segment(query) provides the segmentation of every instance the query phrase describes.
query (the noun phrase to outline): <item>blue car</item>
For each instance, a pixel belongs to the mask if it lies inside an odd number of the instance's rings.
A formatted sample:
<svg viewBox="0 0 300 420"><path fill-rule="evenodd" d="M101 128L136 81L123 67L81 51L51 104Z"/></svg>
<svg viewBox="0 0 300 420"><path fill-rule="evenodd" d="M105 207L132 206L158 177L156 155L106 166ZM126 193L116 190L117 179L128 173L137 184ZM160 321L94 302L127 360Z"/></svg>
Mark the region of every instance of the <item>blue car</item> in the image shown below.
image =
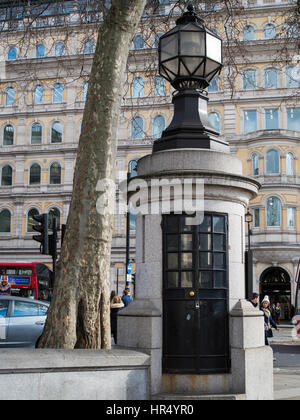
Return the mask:
<svg viewBox="0 0 300 420"><path fill-rule="evenodd" d="M48 302L34 300L27 298L1 295L0 298L0 348L17 347L24 347L35 348L42 334L46 319L49 306Z"/></svg>

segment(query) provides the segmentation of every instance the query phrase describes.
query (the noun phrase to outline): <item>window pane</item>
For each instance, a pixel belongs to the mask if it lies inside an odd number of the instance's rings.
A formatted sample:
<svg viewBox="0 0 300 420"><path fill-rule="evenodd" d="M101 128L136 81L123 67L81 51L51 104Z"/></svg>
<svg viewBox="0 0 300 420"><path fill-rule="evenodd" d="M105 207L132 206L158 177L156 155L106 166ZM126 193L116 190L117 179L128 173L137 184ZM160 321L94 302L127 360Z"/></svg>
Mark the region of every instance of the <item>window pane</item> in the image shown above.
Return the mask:
<svg viewBox="0 0 300 420"><path fill-rule="evenodd" d="M193 272L181 272L181 287L185 287L189 288L193 287Z"/></svg>
<svg viewBox="0 0 300 420"><path fill-rule="evenodd" d="M294 158L292 154L290 153L288 153L286 159L286 171L287 175L293 175L294 173Z"/></svg>
<svg viewBox="0 0 300 420"><path fill-rule="evenodd" d="M7 59L10 60L16 60L17 58L17 49L14 47L13 47L9 49Z"/></svg>
<svg viewBox="0 0 300 420"><path fill-rule="evenodd" d="M39 45L37 45L36 50L36 57L39 58L44 57L45 55L45 46L41 44Z"/></svg>
<svg viewBox="0 0 300 420"><path fill-rule="evenodd" d="M225 254L223 253L214 253L214 268L225 268L226 266L226 261Z"/></svg>
<svg viewBox="0 0 300 420"><path fill-rule="evenodd" d="M178 253L169 253L168 256L168 269L174 269L174 270L178 269Z"/></svg>
<svg viewBox="0 0 300 420"><path fill-rule="evenodd" d="M258 175L259 173L259 161L258 154L257 156L256 154L252 156L252 175Z"/></svg>
<svg viewBox="0 0 300 420"><path fill-rule="evenodd" d="M167 247L168 251L178 251L179 240L178 235L168 235L167 238Z"/></svg>
<svg viewBox="0 0 300 420"><path fill-rule="evenodd" d="M163 78L159 76L156 76L154 82L154 95L157 96L164 96L165 92L165 83Z"/></svg>
<svg viewBox="0 0 300 420"><path fill-rule="evenodd" d="M219 88L218 83L219 83L219 79L217 75L214 79L212 79L208 88L208 92L218 92Z"/></svg>
<svg viewBox="0 0 300 420"><path fill-rule="evenodd" d="M153 124L153 137L156 138L160 138L164 129L165 129L165 121L164 117L160 116L158 116L154 119Z"/></svg>
<svg viewBox="0 0 300 420"><path fill-rule="evenodd" d="M296 68L298 67L290 67L286 69L286 87L290 88L293 87L299 87L300 82L299 81L299 70Z"/></svg>
<svg viewBox="0 0 300 420"><path fill-rule="evenodd" d="M31 303L23 302L19 301L15 301L14 304L14 310L13 315L14 317L29 316L38 316L39 314L39 305Z"/></svg>
<svg viewBox="0 0 300 420"><path fill-rule="evenodd" d="M256 71L252 70L249 70L244 72L243 83L243 88L246 89L255 89L256 87Z"/></svg>
<svg viewBox="0 0 300 420"><path fill-rule="evenodd" d="M266 159L266 173L268 174L272 174L279 173L279 163L280 165L279 159L279 155L277 151L275 150L269 150L271 151L267 152Z"/></svg>
<svg viewBox="0 0 300 420"><path fill-rule="evenodd" d="M4 166L2 170L2 181L1 185L4 186L11 186L12 184L12 168L9 166Z"/></svg>
<svg viewBox="0 0 300 420"><path fill-rule="evenodd" d="M54 86L53 93L53 103L58 103L62 102L63 98L63 88L61 84L57 84Z"/></svg>
<svg viewBox="0 0 300 420"><path fill-rule="evenodd" d="M35 185L40 184L41 180L41 167L37 164L33 164L30 169L30 182L29 180L30 185Z"/></svg>
<svg viewBox="0 0 300 420"><path fill-rule="evenodd" d="M9 233L11 230L11 215L10 211L5 209L0 212L0 232L3 233Z"/></svg>
<svg viewBox="0 0 300 420"><path fill-rule="evenodd" d="M265 39L274 39L276 36L276 30L274 26L275 25L269 24L267 25L266 26L264 32Z"/></svg>
<svg viewBox="0 0 300 420"><path fill-rule="evenodd" d="M10 106L14 105L15 99L15 92L14 88L7 88L6 93L5 102L6 106Z"/></svg>
<svg viewBox="0 0 300 420"><path fill-rule="evenodd" d="M14 129L12 125L6 125L4 129L3 136L3 145L13 145L14 139Z"/></svg>
<svg viewBox="0 0 300 420"><path fill-rule="evenodd" d="M202 250L211 250L212 247L211 242L211 235L209 234L200 234L199 237L199 249Z"/></svg>
<svg viewBox="0 0 300 420"><path fill-rule="evenodd" d="M243 40L246 41L250 41L254 40L255 36L254 28L251 26L249 25L245 27L243 33Z"/></svg>
<svg viewBox="0 0 300 420"><path fill-rule="evenodd" d="M192 269L193 267L193 254L191 253L182 253L181 256L181 269Z"/></svg>
<svg viewBox="0 0 300 420"><path fill-rule="evenodd" d="M144 40L142 36L140 35L139 35L135 37L134 42L134 48L137 49L143 49L144 47Z"/></svg>
<svg viewBox="0 0 300 420"><path fill-rule="evenodd" d="M254 214L253 212L254 218L254 222L253 220L254 226L255 227L260 227L260 212L258 208L254 209Z"/></svg>
<svg viewBox="0 0 300 420"><path fill-rule="evenodd" d="M277 71L273 69L269 69L265 71L265 88L277 88Z"/></svg>
<svg viewBox="0 0 300 420"><path fill-rule="evenodd" d="M56 219L57 221L57 227L60 227L60 213L59 209L55 208L51 208L48 213L48 223L49 229L52 229L53 223L53 219Z"/></svg>
<svg viewBox="0 0 300 420"><path fill-rule="evenodd" d="M257 130L257 114L256 110L251 110L247 111L244 111L244 133L248 133L253 132Z"/></svg>
<svg viewBox="0 0 300 420"><path fill-rule="evenodd" d="M214 251L225 251L226 249L226 239L225 235L221 234L214 234L213 239L214 247Z"/></svg>
<svg viewBox="0 0 300 420"><path fill-rule="evenodd" d="M35 87L33 101L34 99L34 104L41 104L43 101L43 86L39 85Z"/></svg>
<svg viewBox="0 0 300 420"><path fill-rule="evenodd" d="M219 271L215 271L214 274L214 287L217 288L225 288L227 287L226 280L226 273L224 272Z"/></svg>
<svg viewBox="0 0 300 420"><path fill-rule="evenodd" d="M202 222L199 227L199 231L202 232L211 232L211 216L209 216L205 215Z"/></svg>
<svg viewBox="0 0 300 420"><path fill-rule="evenodd" d="M57 43L55 46L55 56L63 56L65 53L65 48L63 43Z"/></svg>
<svg viewBox="0 0 300 420"><path fill-rule="evenodd" d="M295 227L295 208L287 208L287 221L288 227Z"/></svg>
<svg viewBox="0 0 300 420"><path fill-rule="evenodd" d="M266 109L265 113L266 121L266 129L277 129L279 128L278 113L278 109Z"/></svg>
<svg viewBox="0 0 300 420"><path fill-rule="evenodd" d="M208 252L200 252L200 257L199 255L200 261L200 268L208 268L212 266L212 253Z"/></svg>
<svg viewBox="0 0 300 420"><path fill-rule="evenodd" d="M83 53L86 54L92 54L94 51L94 42L90 40L86 42L85 41Z"/></svg>
<svg viewBox="0 0 300 420"><path fill-rule="evenodd" d="M281 222L281 206L280 201L278 198L274 197L270 197L267 202L267 226L271 227L274 226L280 226Z"/></svg>
<svg viewBox="0 0 300 420"><path fill-rule="evenodd" d="M212 288L212 272L208 271L200 271L199 274L199 279L198 277L199 284L199 288L208 288L208 289Z"/></svg>
<svg viewBox="0 0 300 420"><path fill-rule="evenodd" d="M225 217L223 216L213 216L213 231L216 232L221 233L225 233Z"/></svg>
<svg viewBox="0 0 300 420"><path fill-rule="evenodd" d="M288 130L299 131L300 131L300 108L288 108L287 111L287 126Z"/></svg>
<svg viewBox="0 0 300 420"><path fill-rule="evenodd" d="M193 248L193 235L191 234L185 234L181 235L181 249L184 250L192 250Z"/></svg>
<svg viewBox="0 0 300 420"><path fill-rule="evenodd" d="M36 123L32 125L31 132L31 144L41 144L42 142L42 128L41 124L37 123Z"/></svg>
<svg viewBox="0 0 300 420"><path fill-rule="evenodd" d="M169 272L168 275L168 283L167 287L170 288L177 288L179 285L179 273L177 272Z"/></svg>
<svg viewBox="0 0 300 420"><path fill-rule="evenodd" d="M134 118L131 125L132 133L132 138L135 139L143 139L144 137L143 124L143 120L141 119L143 118L138 117Z"/></svg>
<svg viewBox="0 0 300 420"><path fill-rule="evenodd" d="M61 123L57 122L56 122L52 125L51 132L51 143L61 143L62 141L62 127Z"/></svg>
<svg viewBox="0 0 300 420"><path fill-rule="evenodd" d="M135 97L140 97L144 96L144 83L142 78L140 77L138 77L133 80L132 92L132 96Z"/></svg>
<svg viewBox="0 0 300 420"><path fill-rule="evenodd" d="M40 214L38 213L40 212L36 209L32 209L28 212L27 223L27 232L30 233L34 233L33 226L37 224L37 223L33 218L32 216Z"/></svg>
<svg viewBox="0 0 300 420"><path fill-rule="evenodd" d="M209 113L209 122L212 127L218 132L220 132L220 117L218 113L212 112L213 113Z"/></svg>
<svg viewBox="0 0 300 420"><path fill-rule="evenodd" d="M61 184L61 166L57 163L53 163L50 168L50 184Z"/></svg>

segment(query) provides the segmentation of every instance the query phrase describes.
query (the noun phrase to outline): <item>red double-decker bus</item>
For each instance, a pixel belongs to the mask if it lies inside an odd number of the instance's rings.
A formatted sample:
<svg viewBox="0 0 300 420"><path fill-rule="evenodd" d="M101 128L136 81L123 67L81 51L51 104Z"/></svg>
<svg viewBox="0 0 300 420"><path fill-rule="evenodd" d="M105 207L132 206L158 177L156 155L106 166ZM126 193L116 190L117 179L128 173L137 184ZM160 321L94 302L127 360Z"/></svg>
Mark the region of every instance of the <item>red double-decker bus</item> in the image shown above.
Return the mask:
<svg viewBox="0 0 300 420"><path fill-rule="evenodd" d="M35 262L31 263L13 262L0 262L0 282L4 275L7 279L10 286L10 294L14 296L29 297L36 299L41 299L43 294L47 299L53 288L52 273L48 266L42 263Z"/></svg>

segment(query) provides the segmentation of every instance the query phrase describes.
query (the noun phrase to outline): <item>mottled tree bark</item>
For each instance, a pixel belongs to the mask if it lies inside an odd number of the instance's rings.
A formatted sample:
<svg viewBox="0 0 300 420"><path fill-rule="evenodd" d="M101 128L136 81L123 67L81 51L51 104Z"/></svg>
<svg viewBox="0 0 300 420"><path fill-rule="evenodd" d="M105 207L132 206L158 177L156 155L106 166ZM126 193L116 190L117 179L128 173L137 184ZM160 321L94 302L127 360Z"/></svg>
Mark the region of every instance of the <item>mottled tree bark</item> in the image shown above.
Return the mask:
<svg viewBox="0 0 300 420"><path fill-rule="evenodd" d="M82 125L74 178L73 194L61 256L57 272L57 278L44 332L39 344L39 348L50 348L71 349L75 348L98 349L111 347L110 320L110 258L113 223L113 214L99 214L96 207L100 192L96 192L98 181L104 179L115 180L115 162L117 146L117 125L121 102L127 58L133 36L145 5L145 0L112 0L112 4L100 29L92 68L89 80L89 86Z"/></svg>

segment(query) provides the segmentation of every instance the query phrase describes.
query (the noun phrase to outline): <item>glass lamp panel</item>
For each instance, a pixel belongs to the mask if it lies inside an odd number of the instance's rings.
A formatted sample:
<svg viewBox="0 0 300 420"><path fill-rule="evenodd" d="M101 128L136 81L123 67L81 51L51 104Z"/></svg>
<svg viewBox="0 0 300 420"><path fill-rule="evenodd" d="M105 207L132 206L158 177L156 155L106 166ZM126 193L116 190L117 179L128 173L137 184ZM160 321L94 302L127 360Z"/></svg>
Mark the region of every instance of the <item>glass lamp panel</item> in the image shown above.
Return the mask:
<svg viewBox="0 0 300 420"><path fill-rule="evenodd" d="M202 57L197 58L193 57L181 57L181 61L183 62L180 66L180 76L185 76L192 75L203 76L204 67L204 63L200 64L202 60Z"/></svg>
<svg viewBox="0 0 300 420"><path fill-rule="evenodd" d="M180 32L180 55L183 56L197 56L197 57L206 55L205 54L205 34L206 33L197 31L198 32L192 31L188 31L190 32Z"/></svg>
<svg viewBox="0 0 300 420"><path fill-rule="evenodd" d="M177 57L178 55L178 33L173 33L175 34L160 39L161 43L161 61L167 60L173 57Z"/></svg>
<svg viewBox="0 0 300 420"><path fill-rule="evenodd" d="M218 63L222 63L222 41L219 39L208 33L206 33L206 38L207 52L206 50L207 57L218 62Z"/></svg>
<svg viewBox="0 0 300 420"><path fill-rule="evenodd" d="M216 72L220 67L220 64L216 62L209 59L206 60L206 65L205 76L206 78L209 74L211 78L212 79L215 75L216 74L212 72Z"/></svg>
<svg viewBox="0 0 300 420"><path fill-rule="evenodd" d="M176 58L163 63L164 67L164 70L167 74L170 79L173 80L178 76L178 58Z"/></svg>

